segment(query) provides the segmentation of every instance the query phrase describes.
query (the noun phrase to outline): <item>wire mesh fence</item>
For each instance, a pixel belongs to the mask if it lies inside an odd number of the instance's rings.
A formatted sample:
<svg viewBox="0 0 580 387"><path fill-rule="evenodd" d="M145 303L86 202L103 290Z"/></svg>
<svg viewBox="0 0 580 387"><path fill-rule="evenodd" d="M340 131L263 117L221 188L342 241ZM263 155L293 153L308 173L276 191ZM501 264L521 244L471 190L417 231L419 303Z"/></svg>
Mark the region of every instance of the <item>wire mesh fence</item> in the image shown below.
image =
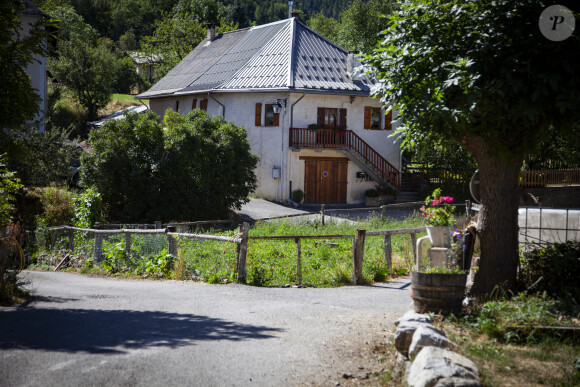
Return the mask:
<svg viewBox="0 0 580 387"><path fill-rule="evenodd" d="M520 244L527 250L540 246L544 246L548 243L561 243L572 240L580 240L580 210L576 209L554 209L527 207L523 207L518 210L519 238Z"/></svg>

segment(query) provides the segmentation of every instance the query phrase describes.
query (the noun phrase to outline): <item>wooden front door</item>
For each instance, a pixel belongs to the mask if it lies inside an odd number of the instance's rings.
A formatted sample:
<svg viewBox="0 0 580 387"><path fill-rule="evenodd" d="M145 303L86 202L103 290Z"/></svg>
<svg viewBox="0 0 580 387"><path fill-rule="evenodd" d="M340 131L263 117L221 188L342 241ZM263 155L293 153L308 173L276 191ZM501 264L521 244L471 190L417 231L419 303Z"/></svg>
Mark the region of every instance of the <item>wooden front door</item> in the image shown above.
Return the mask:
<svg viewBox="0 0 580 387"><path fill-rule="evenodd" d="M347 179L348 161L330 158L326 159L309 158L305 160L305 203L336 204L346 204L346 199Z"/></svg>

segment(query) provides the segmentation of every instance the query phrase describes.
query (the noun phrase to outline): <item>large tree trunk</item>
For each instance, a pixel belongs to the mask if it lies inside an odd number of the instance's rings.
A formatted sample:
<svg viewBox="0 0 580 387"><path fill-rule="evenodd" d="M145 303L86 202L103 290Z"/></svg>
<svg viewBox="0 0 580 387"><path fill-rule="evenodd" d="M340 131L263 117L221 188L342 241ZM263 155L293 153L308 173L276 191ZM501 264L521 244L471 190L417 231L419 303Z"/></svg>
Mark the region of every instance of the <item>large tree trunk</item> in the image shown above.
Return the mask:
<svg viewBox="0 0 580 387"><path fill-rule="evenodd" d="M513 157L509 159L499 156L489 156L485 145L478 141L476 149L469 149L478 163L480 183L481 207L477 227L477 231L480 239L481 253L479 268L476 274L471 292L471 296L480 297L491 295L495 288L499 287L504 290L513 290L516 284L519 255L518 250L518 215L519 195L518 182L520 169L523 161L523 157Z"/></svg>

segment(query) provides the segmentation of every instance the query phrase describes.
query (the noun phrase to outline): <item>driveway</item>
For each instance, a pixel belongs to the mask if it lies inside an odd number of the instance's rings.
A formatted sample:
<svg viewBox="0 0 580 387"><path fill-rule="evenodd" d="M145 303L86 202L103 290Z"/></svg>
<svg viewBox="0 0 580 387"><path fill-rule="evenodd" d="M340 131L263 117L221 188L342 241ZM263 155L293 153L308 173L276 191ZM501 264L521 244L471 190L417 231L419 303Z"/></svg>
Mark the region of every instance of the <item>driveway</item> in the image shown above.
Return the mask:
<svg viewBox="0 0 580 387"><path fill-rule="evenodd" d="M112 279L57 272L22 272L36 294L32 301L22 306L0 309L0 378L2 385L84 386L129 385L266 386L345 383L341 375L380 372L382 364L369 355L371 346L384 343L393 328L393 322L407 310L410 304L409 283L406 279L371 286L325 289L303 288L258 288L241 285L210 285L191 282Z"/></svg>

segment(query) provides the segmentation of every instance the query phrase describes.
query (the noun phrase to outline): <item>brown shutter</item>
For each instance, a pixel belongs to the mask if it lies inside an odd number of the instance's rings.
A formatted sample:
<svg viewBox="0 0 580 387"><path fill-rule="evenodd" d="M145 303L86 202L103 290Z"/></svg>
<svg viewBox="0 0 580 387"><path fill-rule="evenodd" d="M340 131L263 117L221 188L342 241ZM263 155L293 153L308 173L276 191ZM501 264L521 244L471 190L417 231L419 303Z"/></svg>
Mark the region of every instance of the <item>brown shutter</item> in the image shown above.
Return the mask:
<svg viewBox="0 0 580 387"><path fill-rule="evenodd" d="M193 110L197 108L197 99L193 99L192 104L192 110Z"/></svg>
<svg viewBox="0 0 580 387"><path fill-rule="evenodd" d="M364 129L370 129L371 127L371 122L372 108L369 106L365 106L364 111Z"/></svg>
<svg viewBox="0 0 580 387"><path fill-rule="evenodd" d="M261 120L262 104L260 103L256 103L255 110L255 126L261 126Z"/></svg>
<svg viewBox="0 0 580 387"><path fill-rule="evenodd" d="M175 111L178 112L179 112L179 102L177 99L175 106Z"/></svg>
<svg viewBox="0 0 580 387"><path fill-rule="evenodd" d="M279 126L279 118L280 114L278 113L279 114L274 113L273 116L273 126Z"/></svg>
<svg viewBox="0 0 580 387"><path fill-rule="evenodd" d="M324 122L325 108L318 107L317 120L317 124L320 126L324 126Z"/></svg>
<svg viewBox="0 0 580 387"><path fill-rule="evenodd" d="M346 108L342 108L340 109L339 110L339 126L346 128L347 126L347 110Z"/></svg>
<svg viewBox="0 0 580 387"><path fill-rule="evenodd" d="M205 110L203 111L207 111L208 101L208 99L204 99L200 100L200 109Z"/></svg>
<svg viewBox="0 0 580 387"><path fill-rule="evenodd" d="M386 131L387 130L391 130L392 128L391 122L392 120L392 108L385 117L384 126Z"/></svg>

